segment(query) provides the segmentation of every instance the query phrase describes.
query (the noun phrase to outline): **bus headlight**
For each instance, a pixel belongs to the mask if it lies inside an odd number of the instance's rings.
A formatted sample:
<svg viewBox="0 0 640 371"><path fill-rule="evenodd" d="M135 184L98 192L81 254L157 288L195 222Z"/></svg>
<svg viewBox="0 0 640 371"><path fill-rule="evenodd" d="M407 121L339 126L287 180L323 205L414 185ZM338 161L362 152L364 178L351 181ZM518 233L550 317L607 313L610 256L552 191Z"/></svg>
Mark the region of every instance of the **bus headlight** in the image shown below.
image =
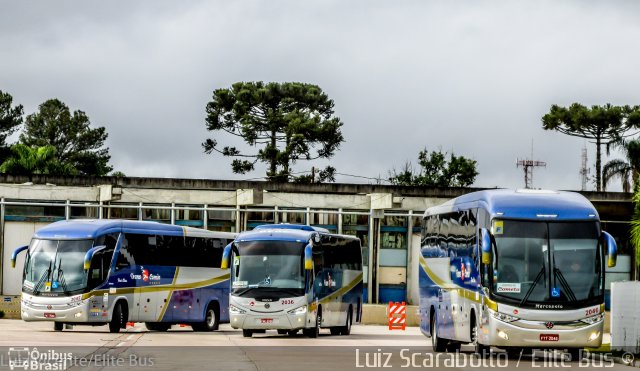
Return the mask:
<svg viewBox="0 0 640 371"><path fill-rule="evenodd" d="M583 322L590 325L597 323L603 320L604 316L603 314L600 314L598 315L582 319L580 320Z"/></svg>
<svg viewBox="0 0 640 371"><path fill-rule="evenodd" d="M494 318L507 323L519 320L519 318L513 316L498 312L493 312L492 314Z"/></svg>
<svg viewBox="0 0 640 371"><path fill-rule="evenodd" d="M300 307L299 307L292 310L288 311L288 314L297 315L301 315L306 313L307 311L307 306L305 305Z"/></svg>
<svg viewBox="0 0 640 371"><path fill-rule="evenodd" d="M229 306L229 310L230 314L243 314L247 312L235 306L230 304Z"/></svg>

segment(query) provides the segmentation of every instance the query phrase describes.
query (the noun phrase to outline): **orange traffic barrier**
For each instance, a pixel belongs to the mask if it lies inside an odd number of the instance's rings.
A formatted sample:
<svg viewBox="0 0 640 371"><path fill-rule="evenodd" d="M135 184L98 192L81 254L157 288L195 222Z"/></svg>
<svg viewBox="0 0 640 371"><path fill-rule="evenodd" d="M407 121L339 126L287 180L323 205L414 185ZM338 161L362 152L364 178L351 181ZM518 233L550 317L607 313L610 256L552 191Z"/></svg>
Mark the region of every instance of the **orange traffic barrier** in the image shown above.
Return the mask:
<svg viewBox="0 0 640 371"><path fill-rule="evenodd" d="M400 330L405 330L406 324L406 303L404 302L400 303L396 302L389 302L388 308L389 330L399 329Z"/></svg>

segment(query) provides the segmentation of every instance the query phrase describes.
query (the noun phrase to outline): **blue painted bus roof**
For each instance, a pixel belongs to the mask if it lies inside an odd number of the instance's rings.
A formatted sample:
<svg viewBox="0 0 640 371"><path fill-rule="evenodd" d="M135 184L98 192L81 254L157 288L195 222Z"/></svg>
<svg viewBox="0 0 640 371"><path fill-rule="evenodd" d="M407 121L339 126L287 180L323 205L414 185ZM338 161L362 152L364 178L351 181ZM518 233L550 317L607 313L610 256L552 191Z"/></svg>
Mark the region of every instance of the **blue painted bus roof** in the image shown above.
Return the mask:
<svg viewBox="0 0 640 371"><path fill-rule="evenodd" d="M34 238L41 238L50 239L54 238L69 239L93 239L100 235L107 233L122 232L120 231L129 232L160 233L170 235L177 235L181 236L185 233L183 227L155 222L112 219L102 219L98 220L92 219L80 219L76 220L60 221L48 225L40 229L34 234Z"/></svg>
<svg viewBox="0 0 640 371"><path fill-rule="evenodd" d="M328 233L327 229L314 227L289 224L270 224L268 225L260 225L250 231L242 232L237 236L236 241L249 241L270 240L293 241L299 241L306 242L313 237L314 234L337 236L356 239L356 236L332 234Z"/></svg>
<svg viewBox="0 0 640 371"><path fill-rule="evenodd" d="M496 217L501 218L563 220L598 220L599 216L595 208L587 198L578 193L562 191L536 190L522 189L524 190L496 189L469 193L448 201L441 205L427 209L425 216L476 207L482 207L486 209L492 218Z"/></svg>

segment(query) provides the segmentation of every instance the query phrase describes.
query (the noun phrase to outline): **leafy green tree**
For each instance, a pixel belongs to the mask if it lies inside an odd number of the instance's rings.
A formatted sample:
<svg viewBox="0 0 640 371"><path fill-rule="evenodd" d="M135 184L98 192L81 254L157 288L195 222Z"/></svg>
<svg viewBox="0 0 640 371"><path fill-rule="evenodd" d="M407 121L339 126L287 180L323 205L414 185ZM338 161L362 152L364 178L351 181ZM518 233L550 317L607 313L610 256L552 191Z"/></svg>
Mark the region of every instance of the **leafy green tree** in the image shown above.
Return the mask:
<svg viewBox="0 0 640 371"><path fill-rule="evenodd" d="M416 186L455 187L466 187L472 185L478 173L476 167L478 163L474 160L468 159L463 156L457 156L452 152L447 159L447 154L440 151L429 152L426 148L420 151L418 157L419 171L415 172L410 162L405 163L404 167L401 171L391 170L389 180L393 185Z"/></svg>
<svg viewBox="0 0 640 371"><path fill-rule="evenodd" d="M634 193L632 199L634 206L634 211L630 223L630 230L631 244L635 252L635 260L636 264L640 264L640 197L640 185L636 184L634 188ZM640 271L640 266L637 265L635 270L636 272L636 280L638 280Z"/></svg>
<svg viewBox="0 0 640 371"><path fill-rule="evenodd" d="M640 127L640 106L613 106L609 104L602 106L595 105L590 108L574 102L569 108L552 105L549 112L542 117L542 122L544 130L555 130L568 135L593 140L596 145L596 191L602 191L602 177L601 146L609 144L615 141L636 134L629 132Z"/></svg>
<svg viewBox="0 0 640 371"><path fill-rule="evenodd" d="M328 183L335 182L335 174L336 170L333 166L328 166L324 169L318 171L317 176L313 170L311 174L307 174L300 176L296 177L294 180L295 183L307 184L318 183Z"/></svg>
<svg viewBox="0 0 640 371"><path fill-rule="evenodd" d="M80 175L95 175L102 176L107 174L113 169L108 163L110 159L109 149L104 147L104 143L108 136L104 127L90 128L91 123L87 115L82 111L77 110L71 113L67 105L57 99L50 99L41 104L37 112L27 116L24 131L20 137L20 142L31 147L41 147L51 145L56 149L55 157L60 163L76 169Z"/></svg>
<svg viewBox="0 0 640 371"><path fill-rule="evenodd" d="M0 90L0 163L9 156L10 152L9 146L6 142L7 137L14 133L23 122L23 105L12 106L13 98L11 95Z"/></svg>
<svg viewBox="0 0 640 371"><path fill-rule="evenodd" d="M28 175L31 181L33 174L76 175L78 171L67 163L62 163L57 159L55 147L48 145L40 147L32 147L19 143L15 143L11 148L12 155L0 165L0 172L18 175Z"/></svg>
<svg viewBox="0 0 640 371"><path fill-rule="evenodd" d="M603 168L603 191L605 191L609 182L615 178L620 178L624 192L630 192L632 188L638 183L638 178L640 175L640 140L636 139L627 141L622 139L614 143L615 146L621 148L625 155L626 160L616 159L610 161L605 164Z"/></svg>
<svg viewBox="0 0 640 371"><path fill-rule="evenodd" d="M332 157L344 140L341 130L343 124L338 117L334 117L334 102L316 85L294 82L279 83L247 82L236 82L230 88L218 89L213 92L213 98L206 106L206 126L208 130L228 136L240 138L250 147L255 147L254 151L248 152L242 151L234 146L220 146L217 138L209 138L202 143L205 153L217 152L227 157L233 157L232 167L233 173L244 174L253 170L256 163L261 162L267 164L267 178L272 181L286 182L292 178L291 165L300 160L306 161Z"/></svg>

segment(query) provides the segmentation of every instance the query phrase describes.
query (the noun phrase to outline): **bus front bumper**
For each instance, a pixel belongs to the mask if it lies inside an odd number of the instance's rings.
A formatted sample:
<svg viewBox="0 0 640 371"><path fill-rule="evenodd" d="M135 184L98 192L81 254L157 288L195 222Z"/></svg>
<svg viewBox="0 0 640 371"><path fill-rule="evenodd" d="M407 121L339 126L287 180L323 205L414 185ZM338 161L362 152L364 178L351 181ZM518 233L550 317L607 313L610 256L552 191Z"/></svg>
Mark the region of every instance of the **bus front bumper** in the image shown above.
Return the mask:
<svg viewBox="0 0 640 371"><path fill-rule="evenodd" d="M68 323L93 323L108 322L108 311L104 308L90 308L90 301L82 301L72 304L66 300L62 303L60 299L50 301L45 298L33 298L31 302L23 300L21 304L21 316L23 320L28 322L39 321L52 321Z"/></svg>
<svg viewBox="0 0 640 371"><path fill-rule="evenodd" d="M313 326L309 318L308 313L298 314L290 314L281 312L279 313L240 313L230 313L230 323L232 328L237 329L264 330L297 330Z"/></svg>
<svg viewBox="0 0 640 371"><path fill-rule="evenodd" d="M511 322L504 322L494 318L489 318L487 322L480 328L481 336L485 341L480 342L498 347L525 347L542 349L559 348L572 348L599 347L602 342L604 325L604 320L590 325L586 324L569 329L564 328L560 329L555 328L549 325L552 328L545 328L545 324L542 324L541 328L528 328L518 324L519 321Z"/></svg>

